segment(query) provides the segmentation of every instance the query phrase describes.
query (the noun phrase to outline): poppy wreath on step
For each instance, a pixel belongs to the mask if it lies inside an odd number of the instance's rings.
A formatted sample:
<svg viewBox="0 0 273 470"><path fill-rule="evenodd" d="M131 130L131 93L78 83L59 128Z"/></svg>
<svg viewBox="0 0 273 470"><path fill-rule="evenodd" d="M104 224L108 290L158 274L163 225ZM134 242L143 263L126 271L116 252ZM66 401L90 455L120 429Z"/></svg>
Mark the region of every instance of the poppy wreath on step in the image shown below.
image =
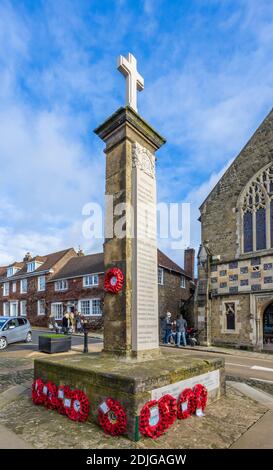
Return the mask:
<svg viewBox="0 0 273 470"><path fill-rule="evenodd" d="M38 378L33 382L32 387L32 400L34 404L39 405L44 404L46 400L46 396L43 392L44 388L44 382L39 378Z"/></svg>
<svg viewBox="0 0 273 470"><path fill-rule="evenodd" d="M104 280L104 287L105 291L116 294L121 291L124 281L124 275L120 268L111 268L106 272Z"/></svg>
<svg viewBox="0 0 273 470"><path fill-rule="evenodd" d="M71 406L68 408L66 408L66 414L68 418L74 421L83 422L87 420L89 413L90 407L88 398L84 392L80 390L73 390L70 397L71 401Z"/></svg>
<svg viewBox="0 0 273 470"><path fill-rule="evenodd" d="M71 404L71 396L72 392L69 386L63 385L62 385L58 387L57 391L57 395L58 403L57 410L59 414L66 415L67 411L67 409Z"/></svg>
<svg viewBox="0 0 273 470"><path fill-rule="evenodd" d="M177 405L177 418L180 419L185 419L189 417L190 417L190 415L194 413L195 409L195 397L193 392L191 388L186 388L186 389L182 391L179 397Z"/></svg>
<svg viewBox="0 0 273 470"><path fill-rule="evenodd" d="M193 390L195 401L195 410L201 409L202 411L203 412L206 406L207 402L208 395L207 390L202 384L198 384L194 386Z"/></svg>
<svg viewBox="0 0 273 470"><path fill-rule="evenodd" d="M167 430L175 421L177 417L177 403L175 398L169 394L165 394L159 401L159 404L165 406L165 412L162 417L163 423L165 430Z"/></svg>
<svg viewBox="0 0 273 470"><path fill-rule="evenodd" d="M162 435L166 429L166 420L165 416L168 412L166 405L163 401L151 400L144 405L140 413L139 422L139 430L142 435L150 438L155 439Z"/></svg>
<svg viewBox="0 0 273 470"><path fill-rule="evenodd" d="M51 383L50 381L46 383L47 390L47 394L45 402L45 406L49 409L57 409L59 404L57 394L57 389L56 385L52 382Z"/></svg>
<svg viewBox="0 0 273 470"><path fill-rule="evenodd" d="M114 436L124 434L127 428L127 418L125 410L119 402L111 398L107 398L104 402L99 405L98 412L98 417L99 423L104 431L106 433Z"/></svg>

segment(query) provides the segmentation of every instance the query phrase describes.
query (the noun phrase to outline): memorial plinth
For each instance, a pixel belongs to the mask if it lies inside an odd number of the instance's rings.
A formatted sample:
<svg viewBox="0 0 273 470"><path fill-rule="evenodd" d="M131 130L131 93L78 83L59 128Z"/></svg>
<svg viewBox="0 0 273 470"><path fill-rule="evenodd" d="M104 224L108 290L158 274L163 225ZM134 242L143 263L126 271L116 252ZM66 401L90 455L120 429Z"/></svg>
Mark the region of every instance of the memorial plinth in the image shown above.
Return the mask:
<svg viewBox="0 0 273 470"><path fill-rule="evenodd" d="M104 302L104 345L102 353L81 355L35 360L35 378L52 381L58 386L62 384L85 391L90 401L90 419L98 421L98 406L108 398L116 399L125 408L128 420L127 435L134 440L139 440L139 430L138 421L142 407L151 399L158 399L162 396L169 393L176 397L187 387L191 387L200 382L208 388L210 402L217 399L224 393L224 360L214 358L192 358L177 351L171 354L159 349L157 254L156 229L156 194L155 153L166 141L150 126L144 121L131 106L120 109L94 131L105 142L106 166L106 193L104 258L105 272L114 268L124 275L124 284L119 292L106 292ZM135 66L132 55L126 66ZM126 229L121 237L122 227Z"/></svg>
<svg viewBox="0 0 273 470"><path fill-rule="evenodd" d="M93 353L85 355L66 356L35 360L35 378L40 377L45 381L50 380L57 384L67 384L74 388L84 390L90 401L90 420L98 422L98 408L101 402L109 397L113 398L119 401L126 411L128 421L127 436L131 439L136 441L140 438L138 425L140 412L145 403L152 399L158 399L165 394L170 393L177 398L179 393L187 387L191 387L200 382L208 388L209 403L219 399L225 392L224 360L215 358L193 358L176 353L169 354L164 347L160 358L142 361L118 361L109 355L105 356L98 353Z"/></svg>

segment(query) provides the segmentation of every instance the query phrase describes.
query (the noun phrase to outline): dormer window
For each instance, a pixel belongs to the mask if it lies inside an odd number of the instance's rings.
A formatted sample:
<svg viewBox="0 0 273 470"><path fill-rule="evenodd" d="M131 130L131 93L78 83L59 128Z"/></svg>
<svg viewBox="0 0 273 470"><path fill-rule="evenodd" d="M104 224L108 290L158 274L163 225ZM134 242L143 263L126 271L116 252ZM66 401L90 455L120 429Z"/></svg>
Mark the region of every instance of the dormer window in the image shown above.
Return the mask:
<svg viewBox="0 0 273 470"><path fill-rule="evenodd" d="M14 275L14 274L20 269L14 266L10 266L12 267L8 267L7 270L7 277L10 277Z"/></svg>
<svg viewBox="0 0 273 470"><path fill-rule="evenodd" d="M28 263L27 264L27 272L29 273L34 271L39 267L41 263L35 262L37 261L33 261Z"/></svg>

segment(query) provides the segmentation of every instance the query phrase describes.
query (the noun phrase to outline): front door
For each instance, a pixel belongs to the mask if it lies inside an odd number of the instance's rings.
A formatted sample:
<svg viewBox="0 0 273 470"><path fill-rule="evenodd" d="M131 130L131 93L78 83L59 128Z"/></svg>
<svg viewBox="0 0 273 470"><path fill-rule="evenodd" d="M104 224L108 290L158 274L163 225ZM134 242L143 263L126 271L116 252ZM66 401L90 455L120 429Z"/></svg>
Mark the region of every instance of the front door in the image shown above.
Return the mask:
<svg viewBox="0 0 273 470"><path fill-rule="evenodd" d="M264 348L267 349L273 349L273 303L266 308L264 312L263 325L263 338Z"/></svg>

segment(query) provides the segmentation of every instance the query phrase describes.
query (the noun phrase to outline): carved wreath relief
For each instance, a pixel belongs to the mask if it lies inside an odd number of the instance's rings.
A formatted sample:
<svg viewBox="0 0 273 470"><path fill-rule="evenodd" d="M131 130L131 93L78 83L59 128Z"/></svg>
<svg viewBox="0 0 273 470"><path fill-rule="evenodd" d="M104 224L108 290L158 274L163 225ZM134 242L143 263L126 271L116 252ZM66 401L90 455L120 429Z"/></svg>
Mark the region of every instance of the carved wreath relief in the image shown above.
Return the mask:
<svg viewBox="0 0 273 470"><path fill-rule="evenodd" d="M133 167L136 167L143 171L148 175L153 178L155 178L155 158L153 154L148 150L144 147L142 146L138 143L133 143L132 146L132 163Z"/></svg>

